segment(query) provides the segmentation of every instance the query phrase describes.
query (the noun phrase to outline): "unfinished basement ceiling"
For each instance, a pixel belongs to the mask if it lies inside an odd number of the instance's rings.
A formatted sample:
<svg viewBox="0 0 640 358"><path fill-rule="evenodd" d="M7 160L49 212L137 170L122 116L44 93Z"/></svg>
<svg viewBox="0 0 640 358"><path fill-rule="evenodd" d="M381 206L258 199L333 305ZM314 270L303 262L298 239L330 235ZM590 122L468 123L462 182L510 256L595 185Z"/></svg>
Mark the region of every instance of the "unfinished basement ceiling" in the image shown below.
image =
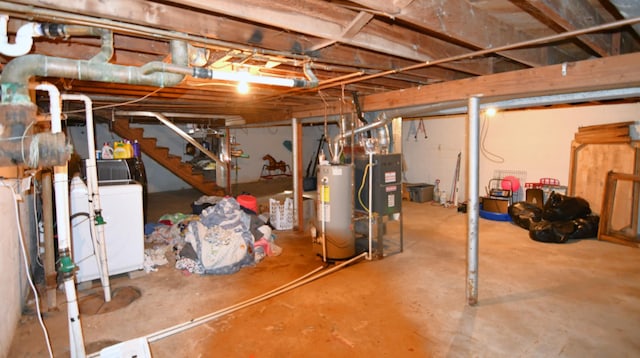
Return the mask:
<svg viewBox="0 0 640 358"><path fill-rule="evenodd" d="M83 25L111 29L114 34L114 54L109 63L130 66L141 66L152 61L169 61L169 40L184 40L202 52L199 66L218 71L244 70L256 75L310 80L304 71L305 65L319 81L315 88L292 88L252 84L250 94L238 94L234 82L187 77L178 86L166 88L65 78L38 78L56 84L62 92L87 94L92 98L99 116L109 118L113 110L182 113L173 120L194 121L187 116L207 116L207 120L223 125L226 119L243 118L249 123L287 120L301 108L320 108L330 103L343 112L353 112L352 99L355 93L362 104L369 96L421 87L502 73L599 58L606 58L640 52L639 25L635 22L622 26L612 25L639 16L640 4L635 0L454 0L334 1L190 0L168 1L116 0L59 1L55 0L28 0L0 2L0 12L10 15L8 32L12 35L27 21ZM30 53L87 61L100 51L101 39L88 37L57 39L37 37ZM595 29L579 36L558 36L582 29ZM12 58L2 55L0 61L3 67Z"/></svg>

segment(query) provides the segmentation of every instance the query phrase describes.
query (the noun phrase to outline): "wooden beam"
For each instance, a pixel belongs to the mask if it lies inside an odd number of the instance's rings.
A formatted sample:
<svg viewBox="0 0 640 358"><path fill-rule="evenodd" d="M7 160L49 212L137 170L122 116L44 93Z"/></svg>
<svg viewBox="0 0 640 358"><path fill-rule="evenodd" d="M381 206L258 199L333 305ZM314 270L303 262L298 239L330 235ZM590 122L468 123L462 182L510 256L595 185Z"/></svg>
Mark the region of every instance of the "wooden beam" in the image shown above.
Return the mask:
<svg viewBox="0 0 640 358"><path fill-rule="evenodd" d="M55 239L53 219L54 215L53 204L54 196L52 183L53 183L51 171L42 171L42 215L44 242L44 275L45 275L47 311L53 311L57 306L57 283L56 260Z"/></svg>
<svg viewBox="0 0 640 358"><path fill-rule="evenodd" d="M409 4L398 4L376 0L354 0L354 2L396 18L410 23L431 32L439 33L458 43L464 44L475 49L496 47L507 44L521 42L532 39L533 35L522 32L513 26L504 22L466 1L414 1ZM500 52L499 54L510 59L532 67L544 66L549 63L548 57L556 58L560 62L572 60L565 55L553 49L547 50L540 48L525 49Z"/></svg>
<svg viewBox="0 0 640 358"><path fill-rule="evenodd" d="M572 0L570 3L562 0L526 0L527 6L536 10L537 14L548 19L565 31L572 31L578 29L586 28L602 24L606 22L600 15L596 9L587 0ZM603 56L607 56L611 54L612 47L611 43L612 39L612 35L608 32L604 33L599 33L589 34L578 37L578 40L582 42L598 55Z"/></svg>
<svg viewBox="0 0 640 358"><path fill-rule="evenodd" d="M56 57L68 59L88 60L99 52L101 48L89 44L79 43L71 43L63 45L47 41L41 42L36 41L34 44L34 49L39 54L51 57ZM115 49L110 63L127 66L140 66L152 61L161 61L169 53L167 52L161 56L129 51L122 49Z"/></svg>
<svg viewBox="0 0 640 358"><path fill-rule="evenodd" d="M342 7L332 3L306 0L282 3L278 2L266 2L262 0L210 0L205 2L198 0L182 0L174 2L181 4L204 9L210 11L292 31L331 40L339 38L345 28L354 17L354 11ZM347 44L357 47L417 61L426 61L446 55L466 53L469 49L436 38L427 36L419 32L391 26L379 20L374 19L360 32L350 39L344 39ZM478 75L491 73L490 62L482 59L475 62L451 63L443 66L461 71Z"/></svg>
<svg viewBox="0 0 640 358"><path fill-rule="evenodd" d="M387 49L386 56L380 53L362 48L358 49L348 48L344 46L331 46L318 51L313 51L313 47L326 38L318 38L309 33L303 35L286 32L268 27L258 26L227 18L202 11L198 12L141 0L112 0L107 3L100 0L85 0L81 2L61 2L57 0L16 0L15 3L51 8L72 13L81 13L86 15L163 29L167 29L217 39L224 39L227 43L279 51L285 50L295 54L304 54L323 63L335 64L356 69L366 69L385 70L407 66L411 61L404 59ZM431 68L426 70L428 77L440 80L452 80L457 69ZM491 63L485 62L479 70L475 64L462 68L465 72L477 74L491 71ZM131 46L116 34L114 40L116 47ZM423 49L434 47L427 43L417 44Z"/></svg>
<svg viewBox="0 0 640 358"><path fill-rule="evenodd" d="M563 75L563 65L556 65L497 74L412 88L367 96L363 98L363 111L368 112L431 104L464 101L472 96L483 96L483 101L510 98L519 98L535 96L640 86L640 52L626 55L574 62L566 64L566 75ZM334 102L326 106L302 107L291 114L298 118L318 117L327 114L340 114L340 103Z"/></svg>
<svg viewBox="0 0 640 358"><path fill-rule="evenodd" d="M350 39L362 29L373 17L373 15L365 12L360 12L351 22L344 30L338 39L325 41L324 43L318 44L312 47L310 51L315 51L321 48L326 47L340 41L344 42L346 39Z"/></svg>
<svg viewBox="0 0 640 358"><path fill-rule="evenodd" d="M616 7L616 8L623 17L627 18L631 18L640 16L640 6L639 8L636 0L610 0L611 4ZM640 23L637 23L632 26L636 34L640 35Z"/></svg>

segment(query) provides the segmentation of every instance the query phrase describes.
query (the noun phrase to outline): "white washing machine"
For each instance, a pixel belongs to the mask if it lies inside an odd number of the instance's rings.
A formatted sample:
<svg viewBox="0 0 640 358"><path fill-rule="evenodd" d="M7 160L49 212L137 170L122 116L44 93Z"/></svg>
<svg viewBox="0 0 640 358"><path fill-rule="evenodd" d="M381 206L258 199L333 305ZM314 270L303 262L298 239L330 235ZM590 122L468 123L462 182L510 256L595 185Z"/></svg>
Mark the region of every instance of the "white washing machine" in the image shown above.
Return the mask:
<svg viewBox="0 0 640 358"><path fill-rule="evenodd" d="M109 276L142 269L144 261L144 234L142 185L136 182L127 182L114 184L101 184L98 188L104 221L104 228ZM71 232L73 260L78 267L76 277L78 283L99 278L98 265L90 233L89 216L82 213L89 213L88 191L86 185L78 178L74 178L70 191ZM80 185L76 180L80 180Z"/></svg>

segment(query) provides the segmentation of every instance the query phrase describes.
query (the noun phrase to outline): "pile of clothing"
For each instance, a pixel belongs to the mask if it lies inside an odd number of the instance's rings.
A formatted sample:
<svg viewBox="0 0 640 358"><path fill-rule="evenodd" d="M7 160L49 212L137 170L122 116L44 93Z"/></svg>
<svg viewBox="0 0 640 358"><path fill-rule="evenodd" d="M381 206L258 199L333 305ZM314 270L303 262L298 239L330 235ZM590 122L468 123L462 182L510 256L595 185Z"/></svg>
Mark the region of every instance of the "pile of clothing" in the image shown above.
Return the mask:
<svg viewBox="0 0 640 358"><path fill-rule="evenodd" d="M162 236L167 230L171 234L170 238L159 238L171 245L176 255L176 268L199 274L229 274L239 271L242 267L254 265L267 256L276 256L283 252L281 248L274 243L274 236L271 228L263 217L250 209L242 207L234 197L224 197L216 201L215 205L209 206L202 210L199 215L194 215L181 217L180 221L171 223L171 229L166 230L156 229L147 241L159 240L158 235Z"/></svg>

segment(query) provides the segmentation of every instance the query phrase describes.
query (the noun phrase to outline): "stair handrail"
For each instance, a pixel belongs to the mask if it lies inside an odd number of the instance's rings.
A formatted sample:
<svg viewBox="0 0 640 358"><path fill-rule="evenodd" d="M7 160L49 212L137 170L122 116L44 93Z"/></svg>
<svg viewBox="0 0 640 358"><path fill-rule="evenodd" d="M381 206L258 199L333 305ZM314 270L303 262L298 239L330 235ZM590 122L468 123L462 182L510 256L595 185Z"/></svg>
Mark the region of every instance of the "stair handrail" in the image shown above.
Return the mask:
<svg viewBox="0 0 640 358"><path fill-rule="evenodd" d="M116 111L115 116L139 116L154 117L158 119L163 124L168 127L185 140L192 145L198 149L209 158L215 161L217 167L227 165L223 161L219 159L216 155L209 150L203 146L196 140L177 126L170 121L166 116L161 113L149 111Z"/></svg>

